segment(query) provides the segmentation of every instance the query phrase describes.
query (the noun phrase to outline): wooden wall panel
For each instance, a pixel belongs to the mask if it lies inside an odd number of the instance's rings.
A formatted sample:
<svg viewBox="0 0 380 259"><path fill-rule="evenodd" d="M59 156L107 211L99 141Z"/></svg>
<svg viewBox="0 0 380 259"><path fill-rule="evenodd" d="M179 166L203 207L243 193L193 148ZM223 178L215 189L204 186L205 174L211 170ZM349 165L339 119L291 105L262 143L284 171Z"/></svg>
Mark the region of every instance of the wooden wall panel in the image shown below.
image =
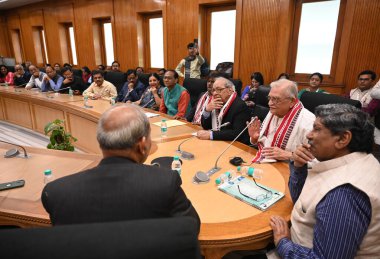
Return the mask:
<svg viewBox="0 0 380 259"><path fill-rule="evenodd" d="M4 16L0 13L0 56L6 57L10 57L11 55L10 44L10 40L8 39L7 24L6 17Z"/></svg>
<svg viewBox="0 0 380 259"><path fill-rule="evenodd" d="M349 92L349 90L356 87L357 83L357 76L361 71L369 69L375 71L378 76L377 81L380 73L380 29L380 1L366 0L361 0L356 2L353 18L352 29L350 37L348 41L349 42L349 46L346 64L344 83L346 86L346 92Z"/></svg>
<svg viewBox="0 0 380 259"><path fill-rule="evenodd" d="M44 129L47 124L48 123L53 121L57 119L64 120L64 113L63 111L50 108L43 106L37 105L33 105L32 108L34 113L35 123L35 130L43 134L44 134Z"/></svg>
<svg viewBox="0 0 380 259"><path fill-rule="evenodd" d="M33 128L32 118L30 108L28 103L24 101L15 100L13 99L5 98L3 99L4 107L5 119L11 123L17 124L27 128Z"/></svg>

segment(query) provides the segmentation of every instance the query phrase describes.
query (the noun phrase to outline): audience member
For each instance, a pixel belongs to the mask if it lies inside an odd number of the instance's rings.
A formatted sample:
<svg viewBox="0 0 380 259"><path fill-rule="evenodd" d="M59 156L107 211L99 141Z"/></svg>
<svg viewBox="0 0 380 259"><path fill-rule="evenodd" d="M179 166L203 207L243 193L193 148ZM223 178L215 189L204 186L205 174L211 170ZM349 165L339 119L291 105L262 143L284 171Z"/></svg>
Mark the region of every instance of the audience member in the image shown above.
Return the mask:
<svg viewBox="0 0 380 259"><path fill-rule="evenodd" d="M259 72L253 72L251 76L251 84L245 87L242 93L241 98L249 107L253 107L255 104L253 101L254 95L256 91L259 86L264 85L264 79L261 73Z"/></svg>
<svg viewBox="0 0 380 259"><path fill-rule="evenodd" d="M120 69L120 65L118 61L113 61L111 66L111 70L115 72L121 72Z"/></svg>
<svg viewBox="0 0 380 259"><path fill-rule="evenodd" d="M63 67L67 67L72 68L72 65L68 63L64 63L63 66Z"/></svg>
<svg viewBox="0 0 380 259"><path fill-rule="evenodd" d="M181 186L182 182L179 175L168 169L143 164L146 160L150 152L152 142L150 124L148 119L139 106L124 104L114 106L101 115L98 125L97 138L104 157L98 165L91 169L58 179L46 185L42 193L41 199L44 207L49 214L53 225L116 221L142 219L187 216L194 217L200 226L199 216L186 196Z"/></svg>
<svg viewBox="0 0 380 259"><path fill-rule="evenodd" d="M160 84L160 78L158 74L154 73L153 73L149 75L149 85L147 89L145 90L140 99L134 103L137 104L141 106L141 107L148 108L156 110L158 110L161 104L161 98L162 92L164 88L165 87Z"/></svg>
<svg viewBox="0 0 380 259"><path fill-rule="evenodd" d="M303 89L298 92L298 99L300 99L302 95L305 91L315 92L319 92L322 93L326 91L324 90L319 88L319 87L323 80L323 75L320 73L316 72L312 74L311 74L309 78L309 87Z"/></svg>
<svg viewBox="0 0 380 259"><path fill-rule="evenodd" d="M101 64L102 65L98 65L98 70L101 71L105 71L106 69L106 67L105 66Z"/></svg>
<svg viewBox="0 0 380 259"><path fill-rule="evenodd" d="M30 71L29 68L32 64L31 61L24 61L26 62L22 64L23 66L25 71Z"/></svg>
<svg viewBox="0 0 380 259"><path fill-rule="evenodd" d="M164 68L162 68L158 70L157 74L161 77L163 78L164 74L166 73L166 69Z"/></svg>
<svg viewBox="0 0 380 259"><path fill-rule="evenodd" d="M92 99L102 99L109 100L112 98L116 98L117 94L117 91L115 86L111 83L105 80L104 79L104 72L99 70L96 70L92 72L93 81L94 81L83 93L83 97L88 97Z"/></svg>
<svg viewBox="0 0 380 259"><path fill-rule="evenodd" d="M369 70L363 70L358 76L358 87L355 88L350 91L350 99L357 100L361 102L362 106L362 108L367 108L371 101L372 101L371 92L375 83L376 75L377 74L373 71Z"/></svg>
<svg viewBox="0 0 380 259"><path fill-rule="evenodd" d="M290 77L289 74L285 73L281 73L278 77L277 80L282 79L288 79L289 81Z"/></svg>
<svg viewBox="0 0 380 259"><path fill-rule="evenodd" d="M43 80L41 87L42 92L51 91L57 91L61 88L63 80L63 77L59 75L53 67L49 66L47 67L46 68L46 75Z"/></svg>
<svg viewBox="0 0 380 259"><path fill-rule="evenodd" d="M131 70L128 70L126 74L127 74L127 81L129 82L133 82L134 86L135 86L134 88L137 94L139 100L141 97L143 93L147 87L140 81L139 80L138 76L135 70L129 69Z"/></svg>
<svg viewBox="0 0 380 259"><path fill-rule="evenodd" d="M213 97L210 102L206 106L201 118L201 124L204 130L197 131L197 138L204 140L232 140L246 127L246 123L250 118L250 112L248 108L242 100L237 95L234 84L230 80L220 77L214 81L212 92L213 92ZM247 131L244 131L242 135L237 140L248 145L249 139ZM221 124L230 123L222 128Z"/></svg>
<svg viewBox="0 0 380 259"><path fill-rule="evenodd" d="M297 83L285 79L281 79L271 83L271 89L268 97L270 110L263 122L263 124L257 119L249 126L248 131L252 144L258 144L258 151L252 162L268 161L268 159L283 160L287 160L291 158L294 150L306 140L306 135L312 128L315 117L311 112L307 110L297 98Z"/></svg>
<svg viewBox="0 0 380 259"><path fill-rule="evenodd" d="M55 63L54 66L54 68L59 75L61 71L61 67L59 63Z"/></svg>
<svg viewBox="0 0 380 259"><path fill-rule="evenodd" d="M181 60L175 70L179 75L180 76L186 78L200 78L201 74L200 68L201 66L205 61L203 57L199 54L199 50L197 44L195 43L189 43L187 46L189 56ZM180 72L184 66L184 73Z"/></svg>
<svg viewBox="0 0 380 259"><path fill-rule="evenodd" d="M144 69L142 67L138 67L134 70L136 70L136 74L139 75L144 73Z"/></svg>
<svg viewBox="0 0 380 259"><path fill-rule="evenodd" d="M139 98L136 92L135 90L134 92L134 84L131 80L131 82L127 81L123 86L116 99L117 102L135 102L140 99Z"/></svg>
<svg viewBox="0 0 380 259"><path fill-rule="evenodd" d="M206 106L209 104L212 99L213 93L213 85L215 81L215 79L220 75L216 73L211 73L207 78L207 91L200 94L198 98L197 103L190 111L186 118L187 120L193 124L197 125L201 125L201 119L202 115L205 110Z"/></svg>
<svg viewBox="0 0 380 259"><path fill-rule="evenodd" d="M61 71L62 75L64 78L61 88L61 89L70 87L73 91L74 95L81 95L86 88L87 88L83 82L82 78L78 77L80 76L75 76L71 68L69 67L63 67ZM62 93L68 93L69 91L69 89L66 90L61 92Z"/></svg>
<svg viewBox="0 0 380 259"><path fill-rule="evenodd" d="M14 83L14 76L12 72L8 71L8 68L4 65L0 65L0 83L6 83L10 85L13 85Z"/></svg>
<svg viewBox="0 0 380 259"><path fill-rule="evenodd" d="M191 108L190 101L190 96L187 90L182 86L178 84L178 73L174 70L167 70L164 76L164 83L166 87L163 89L162 99L159 111L174 117L175 119L179 119L184 118Z"/></svg>
<svg viewBox="0 0 380 259"><path fill-rule="evenodd" d="M43 81L43 80L46 75L45 73L40 71L36 66L32 65L29 66L29 72L30 70L31 77L28 83L25 88L29 90L30 89L34 87L37 88L41 89L41 88Z"/></svg>
<svg viewBox="0 0 380 259"><path fill-rule="evenodd" d="M26 85L29 81L31 77L31 75L29 72L25 72L23 66L19 65L15 65L14 82L14 84L17 88L18 85L19 87L26 86Z"/></svg>
<svg viewBox="0 0 380 259"><path fill-rule="evenodd" d="M330 104L317 107L315 112L316 118L312 131L306 135L309 143L298 147L293 156L294 162L290 162L290 169L289 188L292 200L295 204L291 216L291 227L290 232L285 218L272 215L270 225L272 226L277 253L282 258L377 258L380 253L379 239L380 219L380 193L377 186L380 181L380 166L377 160L370 154L373 143L373 128L366 115L358 109L348 104ZM321 161L308 170L307 165L314 157Z"/></svg>
<svg viewBox="0 0 380 259"><path fill-rule="evenodd" d="M92 77L90 69L86 66L82 67L82 79L85 84L85 85L89 86L92 82Z"/></svg>

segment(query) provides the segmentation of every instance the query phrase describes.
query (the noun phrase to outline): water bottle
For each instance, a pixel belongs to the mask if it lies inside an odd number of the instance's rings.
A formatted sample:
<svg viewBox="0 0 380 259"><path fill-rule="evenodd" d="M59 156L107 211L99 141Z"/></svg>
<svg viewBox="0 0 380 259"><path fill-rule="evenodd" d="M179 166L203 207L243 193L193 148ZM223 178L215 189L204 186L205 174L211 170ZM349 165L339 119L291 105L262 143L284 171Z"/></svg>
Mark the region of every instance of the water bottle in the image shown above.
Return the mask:
<svg viewBox="0 0 380 259"><path fill-rule="evenodd" d="M49 169L48 169L44 171L44 183L45 185L50 182L54 180L54 177L51 170Z"/></svg>
<svg viewBox="0 0 380 259"><path fill-rule="evenodd" d="M113 96L110 100L111 107L112 106L114 106L116 102L115 98Z"/></svg>
<svg viewBox="0 0 380 259"><path fill-rule="evenodd" d="M162 119L161 124L161 137L166 137L167 135L167 126L166 119Z"/></svg>
<svg viewBox="0 0 380 259"><path fill-rule="evenodd" d="M238 173L240 173L240 174L255 178L256 179L261 179L263 175L264 171L262 169L246 166L238 166L237 169Z"/></svg>
<svg viewBox="0 0 380 259"><path fill-rule="evenodd" d="M181 174L181 163L178 156L174 156L173 159L173 161L171 166L172 170L173 170L177 171L180 176Z"/></svg>
<svg viewBox="0 0 380 259"><path fill-rule="evenodd" d="M69 96L72 97L73 95L73 91L70 87L69 89Z"/></svg>
<svg viewBox="0 0 380 259"><path fill-rule="evenodd" d="M215 180L216 185L220 185L224 183L229 181L232 177L230 172L226 172L222 174L217 178Z"/></svg>
<svg viewBox="0 0 380 259"><path fill-rule="evenodd" d="M84 107L87 108L88 106L88 96L84 96Z"/></svg>

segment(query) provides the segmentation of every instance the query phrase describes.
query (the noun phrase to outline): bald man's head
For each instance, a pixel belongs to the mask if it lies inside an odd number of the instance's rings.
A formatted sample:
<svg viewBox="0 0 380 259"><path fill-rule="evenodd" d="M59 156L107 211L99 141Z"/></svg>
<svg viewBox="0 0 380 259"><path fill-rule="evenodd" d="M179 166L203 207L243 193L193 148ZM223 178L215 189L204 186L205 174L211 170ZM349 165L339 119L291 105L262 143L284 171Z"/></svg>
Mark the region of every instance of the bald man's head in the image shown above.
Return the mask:
<svg viewBox="0 0 380 259"><path fill-rule="evenodd" d="M137 106L128 104L114 106L105 112L101 117L98 124L97 133L97 139L102 150L121 150L133 148L143 137L148 137L150 134L150 126L149 121L142 109Z"/></svg>

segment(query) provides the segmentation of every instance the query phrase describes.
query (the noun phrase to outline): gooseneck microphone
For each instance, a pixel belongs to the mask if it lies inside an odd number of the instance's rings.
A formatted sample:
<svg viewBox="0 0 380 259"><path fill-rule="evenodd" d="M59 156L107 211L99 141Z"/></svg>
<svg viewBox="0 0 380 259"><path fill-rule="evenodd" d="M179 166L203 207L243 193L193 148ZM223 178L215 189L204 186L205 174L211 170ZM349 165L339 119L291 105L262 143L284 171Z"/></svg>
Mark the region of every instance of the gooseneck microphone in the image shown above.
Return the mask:
<svg viewBox="0 0 380 259"><path fill-rule="evenodd" d="M202 171L197 172L193 178L193 182L196 183L204 183L209 182L210 178L210 176L219 171L221 168L217 165L219 160L221 157L232 145L243 133L256 119L256 117L250 121L247 125L235 138L223 151L217 158L215 163L214 167L210 169L207 173L201 172Z"/></svg>
<svg viewBox="0 0 380 259"><path fill-rule="evenodd" d="M192 153L184 151L181 151L181 145L186 142L198 136L196 135L195 135L191 137L186 139L180 143L176 151L177 152L181 154L181 158L185 159L186 160L193 160L195 156ZM224 127L229 125L230 123L231 122L226 122L221 125L220 125L219 129L223 128Z"/></svg>
<svg viewBox="0 0 380 259"><path fill-rule="evenodd" d="M6 152L4 156L5 158L9 158L18 156L20 153L18 149L11 149L7 151ZM30 157L27 154L26 150L23 146L12 143L6 141L0 140L1 143L4 143L12 145L19 147L23 150L24 154L24 156L23 157L21 156L19 157L26 158Z"/></svg>

